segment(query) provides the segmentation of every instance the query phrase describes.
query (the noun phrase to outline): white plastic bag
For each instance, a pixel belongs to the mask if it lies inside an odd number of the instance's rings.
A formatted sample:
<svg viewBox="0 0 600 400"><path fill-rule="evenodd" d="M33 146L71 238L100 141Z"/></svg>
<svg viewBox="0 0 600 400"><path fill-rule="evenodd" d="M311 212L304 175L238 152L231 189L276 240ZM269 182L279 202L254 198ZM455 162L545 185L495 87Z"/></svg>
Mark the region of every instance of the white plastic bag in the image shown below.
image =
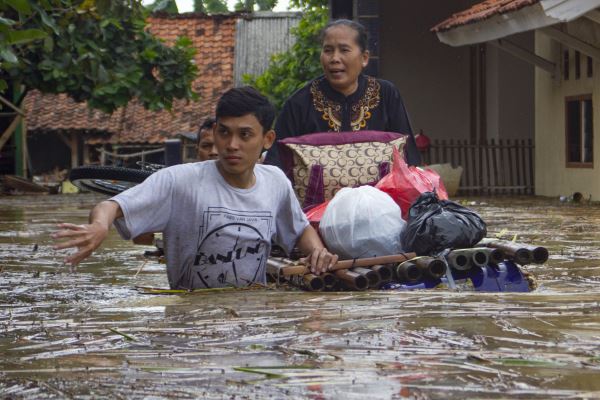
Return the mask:
<svg viewBox="0 0 600 400"><path fill-rule="evenodd" d="M400 208L389 195L371 186L364 186L356 188L342 188L329 203L320 222L319 231L329 251L338 254L343 259L362 258L398 254L402 252L400 237L407 223L402 219Z"/></svg>

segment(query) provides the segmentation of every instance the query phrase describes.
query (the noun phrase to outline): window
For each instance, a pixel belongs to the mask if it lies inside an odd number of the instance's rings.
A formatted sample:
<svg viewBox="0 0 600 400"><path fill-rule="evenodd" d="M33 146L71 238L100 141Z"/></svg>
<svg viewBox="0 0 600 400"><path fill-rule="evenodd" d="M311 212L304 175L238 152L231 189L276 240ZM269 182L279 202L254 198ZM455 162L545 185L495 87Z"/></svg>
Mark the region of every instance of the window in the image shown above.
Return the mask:
<svg viewBox="0 0 600 400"><path fill-rule="evenodd" d="M591 78L592 76L593 78L593 61L592 57L587 56L587 77Z"/></svg>
<svg viewBox="0 0 600 400"><path fill-rule="evenodd" d="M579 51L575 51L575 78L576 80L580 79L581 75L581 55Z"/></svg>
<svg viewBox="0 0 600 400"><path fill-rule="evenodd" d="M566 117L567 167L593 167L593 111L591 94L586 96L570 97L566 99Z"/></svg>

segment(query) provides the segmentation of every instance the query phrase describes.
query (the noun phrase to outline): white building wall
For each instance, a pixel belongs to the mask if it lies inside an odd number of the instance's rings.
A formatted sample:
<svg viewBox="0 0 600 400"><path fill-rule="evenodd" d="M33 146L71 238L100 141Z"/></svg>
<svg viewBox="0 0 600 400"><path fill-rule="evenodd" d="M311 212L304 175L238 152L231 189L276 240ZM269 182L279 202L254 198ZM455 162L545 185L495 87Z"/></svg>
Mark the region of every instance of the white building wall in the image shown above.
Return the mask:
<svg viewBox="0 0 600 400"><path fill-rule="evenodd" d="M536 87L535 102L536 112L535 147L535 191L537 195L550 196L569 195L579 191L586 199L590 197L595 201L600 201L600 63L596 60L593 65L594 74L593 78L587 78L585 58L582 58L582 77L578 80L574 80L574 62L570 63L571 69L570 80L554 79L546 72L536 69L535 76ZM566 168L565 97L592 94L594 138L594 168ZM562 63L562 46L541 33L536 31L536 53L547 59ZM598 46L600 35L600 26L584 20L569 24L569 32L578 34Z"/></svg>

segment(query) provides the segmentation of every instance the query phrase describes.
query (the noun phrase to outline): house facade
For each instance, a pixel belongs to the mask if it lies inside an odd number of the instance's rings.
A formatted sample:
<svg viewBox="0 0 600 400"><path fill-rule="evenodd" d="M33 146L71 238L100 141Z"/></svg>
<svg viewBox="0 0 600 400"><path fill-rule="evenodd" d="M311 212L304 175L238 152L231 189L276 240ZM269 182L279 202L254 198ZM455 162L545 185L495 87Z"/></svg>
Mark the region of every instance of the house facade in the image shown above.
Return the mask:
<svg viewBox="0 0 600 400"><path fill-rule="evenodd" d="M465 46L477 43L492 43L504 51L535 66L535 78L532 90L535 97L535 194L545 196L571 195L578 192L583 198L600 201L600 187L598 162L594 160L600 157L599 129L600 97L600 0L523 0L497 1L489 0L450 18L435 28L440 40L453 46ZM529 51L515 45L511 38L527 32L533 33L535 42L534 51Z"/></svg>

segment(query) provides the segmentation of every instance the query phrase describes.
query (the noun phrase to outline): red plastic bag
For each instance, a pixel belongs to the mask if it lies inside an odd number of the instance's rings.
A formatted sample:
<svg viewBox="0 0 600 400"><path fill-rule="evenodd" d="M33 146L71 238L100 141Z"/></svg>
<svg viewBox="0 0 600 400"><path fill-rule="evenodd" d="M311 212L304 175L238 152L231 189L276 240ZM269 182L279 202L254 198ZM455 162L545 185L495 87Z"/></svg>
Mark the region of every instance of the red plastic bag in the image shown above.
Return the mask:
<svg viewBox="0 0 600 400"><path fill-rule="evenodd" d="M305 213L310 223L318 232L319 230L319 224L326 209L329 203L329 200L308 209Z"/></svg>
<svg viewBox="0 0 600 400"><path fill-rule="evenodd" d="M402 211L402 217L406 220L411 204L419 197L421 193L435 191L440 200L447 200L448 196L446 190L440 177L435 171L407 165L404 159L400 154L397 149L394 149L393 158L393 164L391 172L380 180L375 187L389 194L400 207Z"/></svg>

